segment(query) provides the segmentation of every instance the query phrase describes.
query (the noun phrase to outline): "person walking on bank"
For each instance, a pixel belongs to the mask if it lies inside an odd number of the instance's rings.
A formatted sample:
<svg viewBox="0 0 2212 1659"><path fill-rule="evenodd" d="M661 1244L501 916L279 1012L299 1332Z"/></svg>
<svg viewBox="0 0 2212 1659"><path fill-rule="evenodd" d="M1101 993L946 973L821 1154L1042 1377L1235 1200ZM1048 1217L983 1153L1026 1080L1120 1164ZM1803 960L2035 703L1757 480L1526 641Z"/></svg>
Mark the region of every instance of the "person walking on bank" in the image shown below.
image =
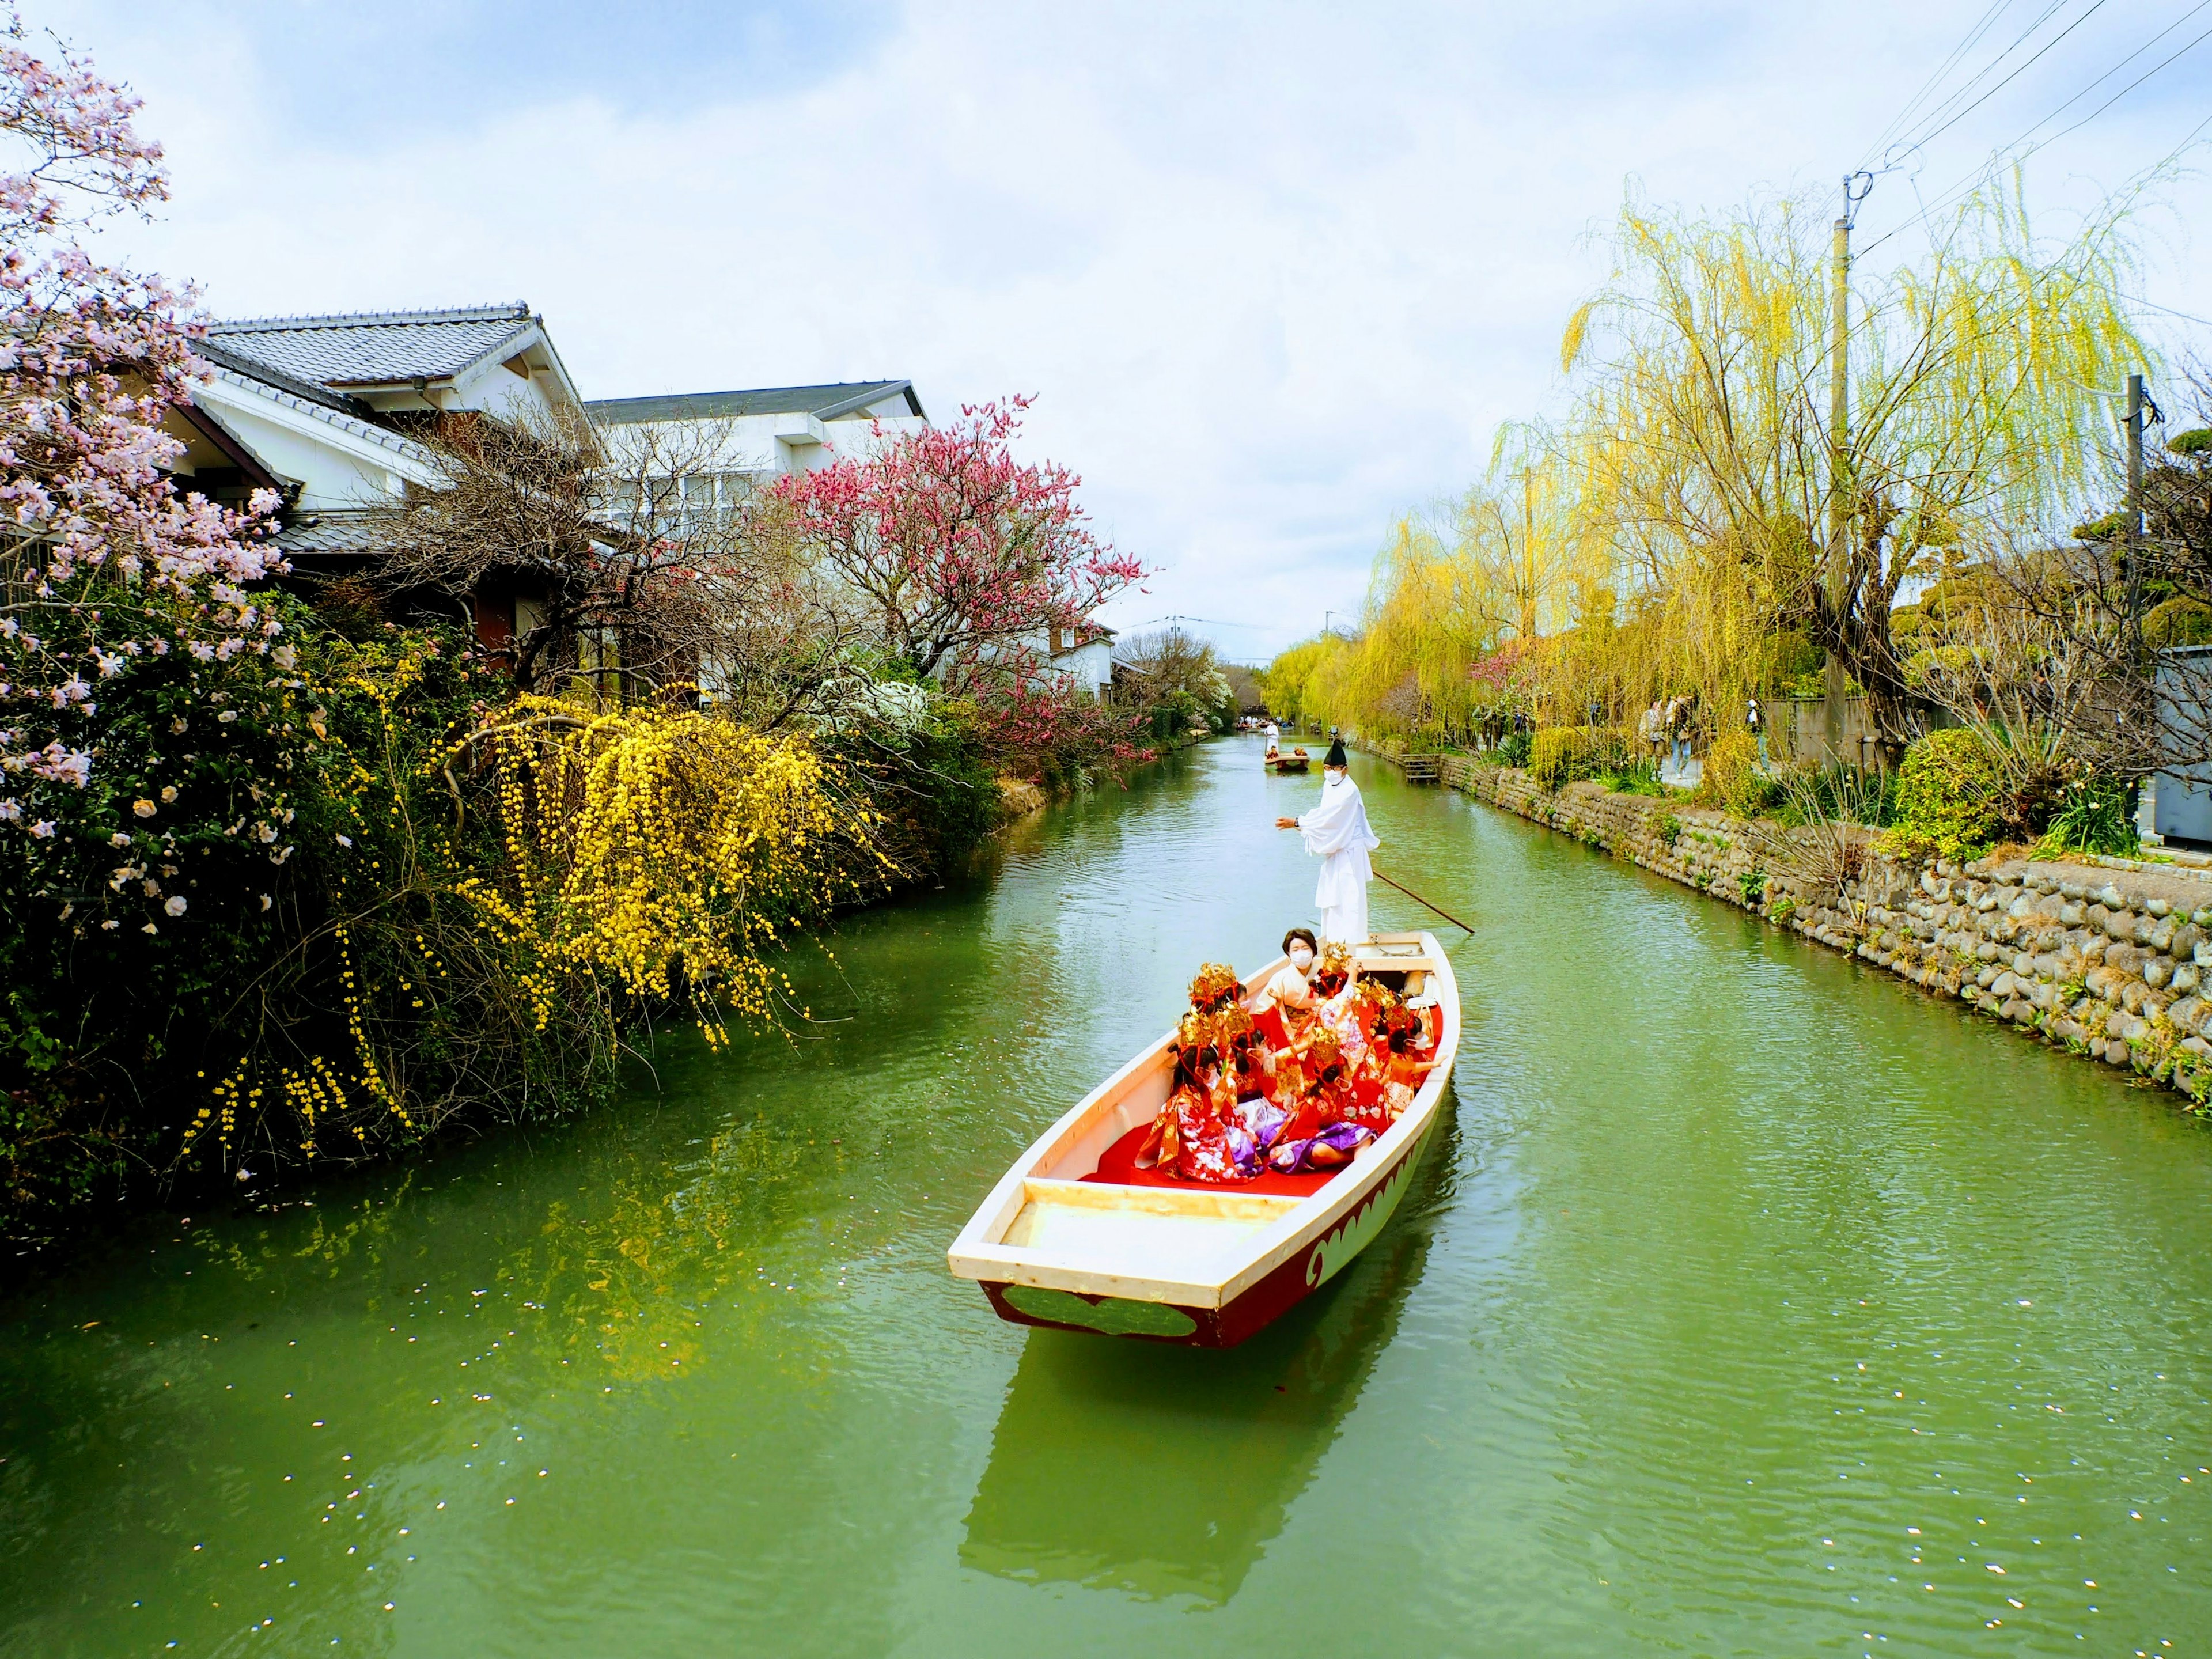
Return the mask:
<svg viewBox="0 0 2212 1659"><path fill-rule="evenodd" d="M1381 844L1370 828L1360 791L1349 777L1346 750L1340 738L1333 743L1324 760L1324 781L1321 804L1300 817L1278 817L1277 828L1300 830L1307 851L1323 859L1315 899L1322 914L1322 938L1356 945L1370 938L1367 917L1367 887L1373 876L1367 853Z"/></svg>
<svg viewBox="0 0 2212 1659"><path fill-rule="evenodd" d="M1761 706L1754 695L1747 700L1747 726L1755 738L1759 764L1763 771L1767 766L1767 738Z"/></svg>

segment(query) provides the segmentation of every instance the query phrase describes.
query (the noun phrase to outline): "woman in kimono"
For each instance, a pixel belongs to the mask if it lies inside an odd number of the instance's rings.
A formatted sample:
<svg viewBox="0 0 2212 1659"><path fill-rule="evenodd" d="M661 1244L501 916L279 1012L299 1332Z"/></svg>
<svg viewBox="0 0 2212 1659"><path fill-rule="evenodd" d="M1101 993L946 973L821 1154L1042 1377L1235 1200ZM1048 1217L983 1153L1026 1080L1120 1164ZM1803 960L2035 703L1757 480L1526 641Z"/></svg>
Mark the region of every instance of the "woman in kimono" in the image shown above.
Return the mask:
<svg viewBox="0 0 2212 1659"><path fill-rule="evenodd" d="M1255 1024L1265 1033L1273 1048L1287 1048L1310 1020L1315 1000L1310 981L1318 946L1311 929L1296 927L1285 934L1281 946L1288 960L1286 965L1267 981L1252 1006Z"/></svg>
<svg viewBox="0 0 2212 1659"><path fill-rule="evenodd" d="M1278 817L1277 828L1299 830L1308 852L1322 859L1315 901L1322 915L1322 939L1357 944L1368 939L1367 884L1373 876L1367 853L1381 844L1370 828L1360 793L1348 775L1348 757L1340 738L1333 743L1324 761L1324 782L1321 803L1301 817Z"/></svg>

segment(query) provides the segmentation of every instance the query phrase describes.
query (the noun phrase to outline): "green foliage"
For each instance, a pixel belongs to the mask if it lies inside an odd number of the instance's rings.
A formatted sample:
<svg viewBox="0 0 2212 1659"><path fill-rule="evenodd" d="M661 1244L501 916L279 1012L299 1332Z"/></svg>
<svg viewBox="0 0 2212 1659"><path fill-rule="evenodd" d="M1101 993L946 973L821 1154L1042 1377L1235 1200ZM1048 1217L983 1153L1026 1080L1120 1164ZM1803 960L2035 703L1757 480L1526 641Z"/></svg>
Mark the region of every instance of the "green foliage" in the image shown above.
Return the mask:
<svg viewBox="0 0 2212 1659"><path fill-rule="evenodd" d="M1884 828L1895 822L1899 773L1885 770L1865 770L1855 766L1832 764L1822 767L1802 766L1784 773L1778 780L1782 793L1771 814L1778 823L1792 829L1818 823L1854 823L1869 828Z"/></svg>
<svg viewBox="0 0 2212 1659"><path fill-rule="evenodd" d="M1655 821L1654 829L1661 841L1671 848L1674 847L1682 834L1683 825L1680 818L1670 813L1662 815Z"/></svg>
<svg viewBox="0 0 2212 1659"><path fill-rule="evenodd" d="M1571 781L1596 776L1625 764L1629 753L1626 735L1613 727L1586 726L1544 728L1534 734L1528 765L1532 776L1547 790L1556 790Z"/></svg>
<svg viewBox="0 0 2212 1659"><path fill-rule="evenodd" d="M2134 818L2134 791L2130 787L2113 780L2092 775L2075 778L2064 787L2057 806L2036 846L2035 856L2050 859L2074 852L2130 857L2140 849L2140 835Z"/></svg>
<svg viewBox="0 0 2212 1659"><path fill-rule="evenodd" d="M916 875L934 875L957 867L997 823L1000 793L975 703L932 695L924 718L906 729L856 729L827 740L823 749L862 782L871 802L882 815L881 849L901 867Z"/></svg>
<svg viewBox="0 0 2212 1659"><path fill-rule="evenodd" d="M2003 784L1996 759L1972 730L1954 728L1929 733L1910 746L1899 769L1893 820L1883 841L1886 849L1909 856L1936 856L1954 860L1976 857L1997 839L2004 823Z"/></svg>
<svg viewBox="0 0 2212 1659"><path fill-rule="evenodd" d="M1819 683L1825 670L1826 653L1813 643L1801 629L1784 629L1769 636L1765 643L1764 672L1758 677L1767 685L1786 688L1800 683Z"/></svg>
<svg viewBox="0 0 2212 1659"><path fill-rule="evenodd" d="M1632 757L1624 763L1593 775L1608 793L1666 799L1670 792L1660 778L1656 763L1648 758Z"/></svg>
<svg viewBox="0 0 2212 1659"><path fill-rule="evenodd" d="M1510 768L1525 768L1529 764L1533 743L1532 734L1522 730L1508 732L1497 744L1493 751L1499 765Z"/></svg>
<svg viewBox="0 0 2212 1659"><path fill-rule="evenodd" d="M1328 680L1331 668L1347 648L1346 642L1332 635L1303 641L1280 653L1258 677L1267 708L1281 721L1291 725L1328 718Z"/></svg>
<svg viewBox="0 0 2212 1659"><path fill-rule="evenodd" d="M421 1080L363 1058L393 1028L409 1031L403 1064L435 1071L453 1057L453 1039L486 1013L426 989L426 981L454 989L422 957L439 919L399 901L459 852L430 828L452 824L453 808L442 779L428 763L489 692L448 638L388 631L358 646L317 631L301 608L273 594L265 604L298 644L273 655L199 660L183 652L140 658L104 684L88 733L97 760L86 787L43 799L55 833L0 840L0 900L13 924L0 938L0 969L9 988L0 1022L0 1158L8 1233L26 1243L49 1237L70 1206L123 1192L161 1172L185 1174L210 1154L244 1156L243 1102L219 1107L210 1090L251 1055L316 1084L356 1146L406 1121L394 1092Z"/></svg>
<svg viewBox="0 0 2212 1659"><path fill-rule="evenodd" d="M1759 765L1756 737L1748 730L1739 728L1724 732L1710 745L1704 763L1704 785L1727 811L1739 817L1754 817L1771 807L1783 793L1779 781Z"/></svg>
<svg viewBox="0 0 2212 1659"><path fill-rule="evenodd" d="M2154 650L2212 643L2212 605L2202 600L2178 595L2159 604L2143 616L2142 626L2145 643Z"/></svg>

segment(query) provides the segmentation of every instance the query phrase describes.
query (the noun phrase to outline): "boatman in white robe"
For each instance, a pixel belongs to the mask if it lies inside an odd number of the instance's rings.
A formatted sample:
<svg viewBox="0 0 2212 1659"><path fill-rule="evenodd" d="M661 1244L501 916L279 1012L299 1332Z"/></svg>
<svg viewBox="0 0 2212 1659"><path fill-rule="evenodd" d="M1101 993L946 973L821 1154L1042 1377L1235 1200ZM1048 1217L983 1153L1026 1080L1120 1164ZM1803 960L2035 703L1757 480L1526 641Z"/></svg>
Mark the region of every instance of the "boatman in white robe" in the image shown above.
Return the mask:
<svg viewBox="0 0 2212 1659"><path fill-rule="evenodd" d="M1367 887L1373 875L1367 854L1381 843L1370 827L1359 790L1349 777L1346 747L1340 738L1333 742L1325 759L1321 804L1300 817L1278 817L1277 828L1299 830L1307 851L1322 858L1316 898L1322 917L1322 939L1357 945L1368 939Z"/></svg>

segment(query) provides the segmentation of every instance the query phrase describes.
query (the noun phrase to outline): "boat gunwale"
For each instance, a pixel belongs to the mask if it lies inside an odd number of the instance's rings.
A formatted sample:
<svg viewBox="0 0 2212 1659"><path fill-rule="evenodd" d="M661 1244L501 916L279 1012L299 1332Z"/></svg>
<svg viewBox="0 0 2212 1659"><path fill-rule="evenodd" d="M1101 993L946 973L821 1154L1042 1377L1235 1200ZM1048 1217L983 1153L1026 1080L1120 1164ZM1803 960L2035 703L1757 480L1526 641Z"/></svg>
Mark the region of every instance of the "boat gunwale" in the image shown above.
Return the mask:
<svg viewBox="0 0 2212 1659"><path fill-rule="evenodd" d="M1455 1057L1462 1022L1455 974L1433 933L1423 929L1417 934L1372 935L1374 942L1419 942L1419 954L1407 962L1441 979L1448 995L1437 998L1444 1017L1437 1049L1438 1062L1397 1121L1340 1174L1237 1244L1234 1270L1216 1279L1180 1279L1129 1274L998 1242L1030 1198L1027 1184L1033 1180L1078 1185L1042 1170L1140 1068L1156 1062L1176 1036L1172 1029L1105 1079L1037 1138L1000 1179L948 1249L948 1265L957 1277L1200 1308L1224 1308L1358 1207L1417 1151L1438 1111ZM1104 1193L1172 1194L1181 1189L1094 1182ZM1288 959L1279 957L1246 983L1264 984ZM1366 971L1401 972L1395 966L1369 966Z"/></svg>

